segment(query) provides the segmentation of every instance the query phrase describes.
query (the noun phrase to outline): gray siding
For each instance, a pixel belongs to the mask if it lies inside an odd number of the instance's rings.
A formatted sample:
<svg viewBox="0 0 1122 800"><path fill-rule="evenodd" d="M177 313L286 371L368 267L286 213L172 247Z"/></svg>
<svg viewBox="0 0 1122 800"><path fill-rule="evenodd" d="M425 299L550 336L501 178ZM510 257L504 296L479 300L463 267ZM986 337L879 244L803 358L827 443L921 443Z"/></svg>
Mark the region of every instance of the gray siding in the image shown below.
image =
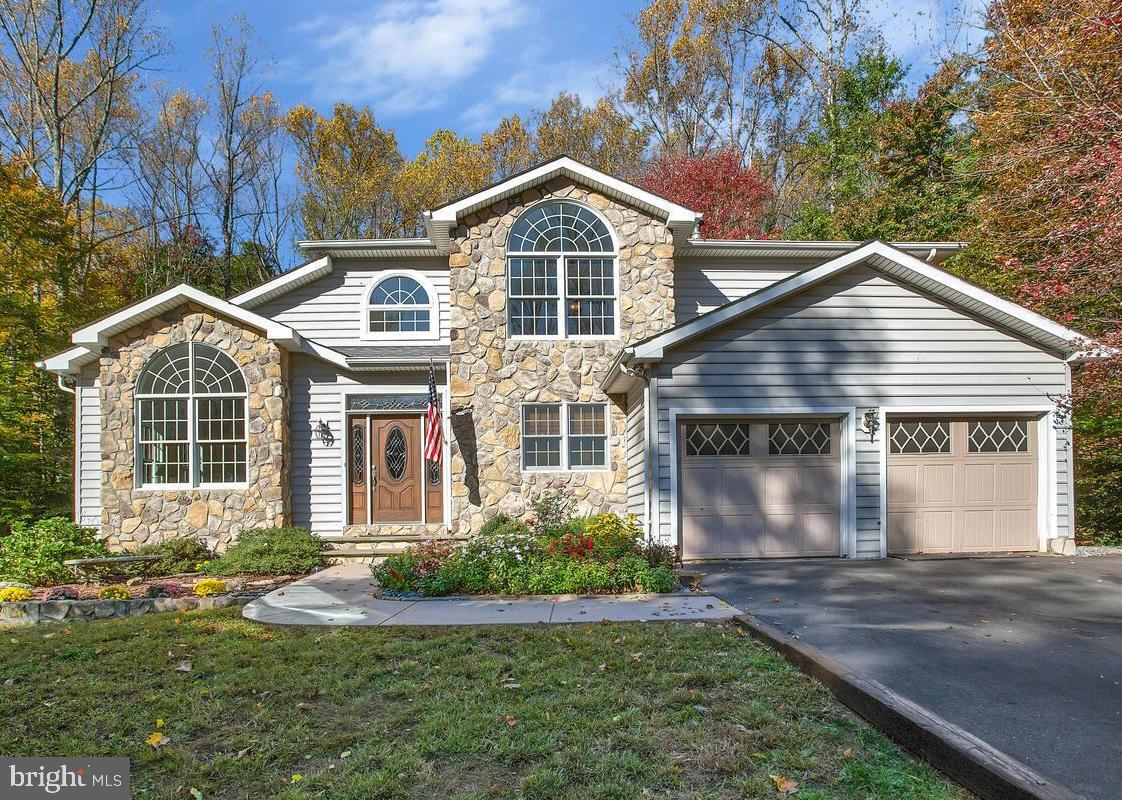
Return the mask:
<svg viewBox="0 0 1122 800"><path fill-rule="evenodd" d="M413 272L421 274L436 291L437 297L440 341L447 341L449 333L449 272L446 259L418 259L396 261L387 259L378 261L338 260L331 274L253 309L257 313L274 319L293 328L306 337L327 345L371 345L378 341L362 337L362 313L366 292L370 290L376 276L390 272ZM419 339L409 343L420 343Z"/></svg>
<svg viewBox="0 0 1122 800"><path fill-rule="evenodd" d="M675 262L675 309L678 322L687 320L765 287L821 262L788 261L782 264L761 264L757 261L730 259L678 258Z"/></svg>
<svg viewBox="0 0 1122 800"><path fill-rule="evenodd" d="M809 406L856 406L859 418L864 409L884 406L981 407L1041 406L1066 389L1066 365L1059 359L868 268L855 268L829 281L669 352L659 371L657 396L659 448L657 479L660 536L671 537L669 411L673 407L775 408ZM857 479L857 553L865 557L880 554L880 446L858 433L855 460ZM1058 535L1071 535L1070 443L1062 437L1058 444Z"/></svg>
<svg viewBox="0 0 1122 800"><path fill-rule="evenodd" d="M101 456L100 449L101 421L98 373L98 366L86 368L77 382L75 402L77 410L76 423L77 462L75 467L76 475L76 517L80 525L99 526L101 522Z"/></svg>
<svg viewBox="0 0 1122 800"><path fill-rule="evenodd" d="M645 501L646 465L645 448L646 444L644 402L644 387L640 385L631 390L627 396L626 433L625 439L627 468L627 513L637 515L645 525L646 510Z"/></svg>
<svg viewBox="0 0 1122 800"><path fill-rule="evenodd" d="M423 394L427 392L427 371L404 373L341 373L333 366L306 356L294 356L292 361L291 451L292 513L294 524L306 528L316 535L338 535L342 533L345 521L343 474L345 465L344 394L350 388L368 388L370 392L402 390L414 391ZM328 447L313 436L312 429L321 420L326 421L335 435L335 442ZM438 391L442 391L443 375L437 373Z"/></svg>

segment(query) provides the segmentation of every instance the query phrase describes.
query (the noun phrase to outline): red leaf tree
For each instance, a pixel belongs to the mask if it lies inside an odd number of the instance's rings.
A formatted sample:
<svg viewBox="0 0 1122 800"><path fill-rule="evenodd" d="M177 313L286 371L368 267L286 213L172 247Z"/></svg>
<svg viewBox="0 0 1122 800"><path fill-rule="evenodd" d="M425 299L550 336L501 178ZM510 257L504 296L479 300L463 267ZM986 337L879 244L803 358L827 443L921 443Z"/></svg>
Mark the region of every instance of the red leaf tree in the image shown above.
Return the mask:
<svg viewBox="0 0 1122 800"><path fill-rule="evenodd" d="M700 233L705 239L743 239L760 238L765 209L773 194L772 188L761 176L756 168L743 166L740 151L724 149L693 157L665 155L654 160L640 179L640 185L646 190L704 214Z"/></svg>

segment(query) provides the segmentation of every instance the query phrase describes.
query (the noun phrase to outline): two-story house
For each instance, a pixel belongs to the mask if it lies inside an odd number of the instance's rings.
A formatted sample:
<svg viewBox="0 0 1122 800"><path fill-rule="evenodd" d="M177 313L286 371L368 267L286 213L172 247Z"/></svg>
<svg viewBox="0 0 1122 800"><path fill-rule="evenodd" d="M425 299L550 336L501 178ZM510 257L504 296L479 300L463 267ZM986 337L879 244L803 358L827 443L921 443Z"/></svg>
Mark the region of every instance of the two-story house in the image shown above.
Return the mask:
<svg viewBox="0 0 1122 800"><path fill-rule="evenodd" d="M495 512L522 516L537 493L565 486L586 510L636 513L651 536L681 545L685 558L795 556L881 557L890 552L1036 550L1073 531L1071 438L1060 401L1070 386L1070 367L1091 345L1081 335L939 269L959 243L714 241L697 238L699 214L567 158L559 158L425 214L427 236L413 239L302 242L310 261L229 300L178 285L75 331L73 347L40 363L76 390L75 516L122 550L174 536L198 535L221 548L246 528L294 523L336 542L402 543L422 537L471 535ZM442 458L425 459L430 364L439 396Z"/></svg>

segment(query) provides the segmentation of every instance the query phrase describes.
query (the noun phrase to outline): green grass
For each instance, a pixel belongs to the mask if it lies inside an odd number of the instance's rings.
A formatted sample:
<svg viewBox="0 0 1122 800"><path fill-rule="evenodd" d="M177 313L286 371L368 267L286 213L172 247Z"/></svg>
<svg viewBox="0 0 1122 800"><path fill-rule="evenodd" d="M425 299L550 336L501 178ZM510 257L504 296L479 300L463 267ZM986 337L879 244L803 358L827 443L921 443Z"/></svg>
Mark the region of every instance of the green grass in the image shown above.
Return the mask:
<svg viewBox="0 0 1122 800"><path fill-rule="evenodd" d="M912 759L841 708L828 692L734 627L721 624L650 624L452 629L297 629L260 626L226 610L0 632L0 707L6 755L128 755L132 760L134 797L190 799L194 788L205 798L511 798L775 798L772 774L798 781L797 798L926 799L971 796ZM169 743L157 749L145 743L160 721ZM175 669L190 660L191 672Z"/></svg>

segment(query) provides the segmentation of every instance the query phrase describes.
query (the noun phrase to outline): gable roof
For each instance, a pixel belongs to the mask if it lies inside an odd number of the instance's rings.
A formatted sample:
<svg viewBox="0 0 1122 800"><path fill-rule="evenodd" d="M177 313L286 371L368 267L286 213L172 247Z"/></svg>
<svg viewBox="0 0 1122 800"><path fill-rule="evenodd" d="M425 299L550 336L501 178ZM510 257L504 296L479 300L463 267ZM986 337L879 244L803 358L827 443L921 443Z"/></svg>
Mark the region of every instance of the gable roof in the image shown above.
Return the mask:
<svg viewBox="0 0 1122 800"><path fill-rule="evenodd" d="M567 177L612 198L631 204L662 221L673 231L675 240L684 240L692 236L701 219L701 214L566 156L560 156L426 213L424 219L429 238L436 247L446 252L450 241L450 233L464 216L488 207L499 201L519 194L525 190L559 177Z"/></svg>
<svg viewBox="0 0 1122 800"><path fill-rule="evenodd" d="M57 374L72 374L97 358L102 349L108 346L110 337L189 302L193 303L260 331L269 339L287 350L304 352L342 366L347 366L346 358L332 349L305 339L292 328L186 284L180 284L150 296L88 324L73 333L71 339L75 346L37 362L36 367Z"/></svg>
<svg viewBox="0 0 1122 800"><path fill-rule="evenodd" d="M1043 348L1054 351L1073 361L1110 355L1111 351L1079 333L920 260L879 240L874 240L856 247L849 252L722 306L661 333L640 341L625 349L617 363L633 362L656 362L662 359L665 352L834 277L858 265L868 265L1028 340ZM611 386L619 372L613 368L603 385Z"/></svg>

